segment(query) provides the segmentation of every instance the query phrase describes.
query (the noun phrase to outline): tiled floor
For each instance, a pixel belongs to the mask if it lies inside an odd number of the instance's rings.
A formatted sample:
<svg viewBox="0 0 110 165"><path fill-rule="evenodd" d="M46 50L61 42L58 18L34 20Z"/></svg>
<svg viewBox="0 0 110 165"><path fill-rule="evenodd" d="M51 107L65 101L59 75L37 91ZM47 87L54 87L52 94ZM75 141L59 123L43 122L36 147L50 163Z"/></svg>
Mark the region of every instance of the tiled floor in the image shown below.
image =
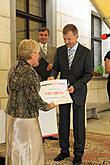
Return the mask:
<svg viewBox="0 0 110 165"><path fill-rule="evenodd" d="M97 133L105 134L110 135L110 110L105 110L107 111L100 112L98 113L100 118L98 119L88 119L87 122L87 131Z"/></svg>

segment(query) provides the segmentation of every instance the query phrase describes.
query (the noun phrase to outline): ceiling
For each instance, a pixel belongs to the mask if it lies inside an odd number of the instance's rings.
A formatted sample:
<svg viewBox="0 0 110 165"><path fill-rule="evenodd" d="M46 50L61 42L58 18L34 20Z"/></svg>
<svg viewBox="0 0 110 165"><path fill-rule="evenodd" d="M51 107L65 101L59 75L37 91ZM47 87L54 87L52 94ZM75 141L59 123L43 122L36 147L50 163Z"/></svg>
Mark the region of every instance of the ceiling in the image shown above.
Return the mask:
<svg viewBox="0 0 110 165"><path fill-rule="evenodd" d="M90 0L94 7L96 8L100 15L102 19L110 29L110 0Z"/></svg>

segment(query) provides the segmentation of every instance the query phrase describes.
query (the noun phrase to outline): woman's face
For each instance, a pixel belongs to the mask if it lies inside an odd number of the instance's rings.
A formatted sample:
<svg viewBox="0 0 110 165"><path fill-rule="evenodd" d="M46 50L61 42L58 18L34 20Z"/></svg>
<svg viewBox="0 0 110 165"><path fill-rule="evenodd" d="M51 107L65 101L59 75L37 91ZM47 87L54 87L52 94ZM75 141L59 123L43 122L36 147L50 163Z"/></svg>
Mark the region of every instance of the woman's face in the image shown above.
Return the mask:
<svg viewBox="0 0 110 165"><path fill-rule="evenodd" d="M39 64L39 56L40 58L39 52L33 52L32 55L32 65L34 66L38 66Z"/></svg>

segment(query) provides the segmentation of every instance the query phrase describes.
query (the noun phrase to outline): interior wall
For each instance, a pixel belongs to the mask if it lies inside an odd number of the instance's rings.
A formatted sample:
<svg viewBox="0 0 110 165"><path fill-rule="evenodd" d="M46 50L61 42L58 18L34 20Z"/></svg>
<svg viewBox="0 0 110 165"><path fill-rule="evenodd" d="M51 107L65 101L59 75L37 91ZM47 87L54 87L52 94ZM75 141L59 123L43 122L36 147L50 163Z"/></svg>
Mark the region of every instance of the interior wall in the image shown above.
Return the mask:
<svg viewBox="0 0 110 165"><path fill-rule="evenodd" d="M11 45L10 36L10 0L1 0L0 3L0 110L3 109L5 109L7 100L7 94L6 90L7 82L7 74L10 67L11 62L10 57L10 43Z"/></svg>

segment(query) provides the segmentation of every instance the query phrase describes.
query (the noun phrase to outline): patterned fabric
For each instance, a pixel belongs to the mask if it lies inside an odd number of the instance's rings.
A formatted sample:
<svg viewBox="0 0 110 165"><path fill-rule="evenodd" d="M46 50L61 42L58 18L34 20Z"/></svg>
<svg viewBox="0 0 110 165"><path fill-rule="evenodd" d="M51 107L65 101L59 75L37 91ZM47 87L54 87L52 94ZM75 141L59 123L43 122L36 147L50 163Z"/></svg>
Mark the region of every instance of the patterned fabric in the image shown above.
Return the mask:
<svg viewBox="0 0 110 165"><path fill-rule="evenodd" d="M9 96L7 105L6 109L7 113L13 116L13 117L26 118L33 118L39 115L38 114L39 109L42 110L46 111L47 109L47 103L42 100L38 93L40 89L40 85L38 76L36 71L25 61L20 61L14 65L9 72L8 79L8 86Z"/></svg>
<svg viewBox="0 0 110 165"><path fill-rule="evenodd" d="M110 165L110 135L106 135L97 133L87 132L86 137L87 137L86 142L85 151L83 157L83 161L81 165ZM54 159L60 152L59 144L57 140L45 140L44 146L45 150L46 160L46 165L72 165L73 155L74 150L73 149L73 134L71 129L70 132L70 157L67 158L59 162L55 161L54 160Z"/></svg>
<svg viewBox="0 0 110 165"><path fill-rule="evenodd" d="M42 49L44 52L46 56L47 54L47 46L45 45L43 45Z"/></svg>
<svg viewBox="0 0 110 165"><path fill-rule="evenodd" d="M0 143L0 157L1 157L5 158L6 152L6 143Z"/></svg>
<svg viewBox="0 0 110 165"><path fill-rule="evenodd" d="M69 68L70 69L73 59L74 59L75 51L74 49L69 48L68 51L68 56Z"/></svg>

